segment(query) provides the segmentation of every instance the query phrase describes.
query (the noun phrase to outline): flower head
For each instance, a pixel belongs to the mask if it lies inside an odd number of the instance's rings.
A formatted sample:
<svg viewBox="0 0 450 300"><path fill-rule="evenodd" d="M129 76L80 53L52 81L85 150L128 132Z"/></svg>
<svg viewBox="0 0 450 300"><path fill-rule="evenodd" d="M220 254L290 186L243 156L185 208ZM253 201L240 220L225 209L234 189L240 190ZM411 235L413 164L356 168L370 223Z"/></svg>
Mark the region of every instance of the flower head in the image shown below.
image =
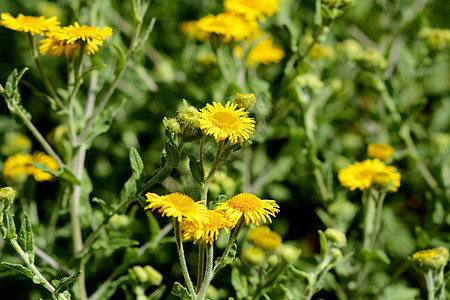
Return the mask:
<svg viewBox="0 0 450 300"><path fill-rule="evenodd" d="M225 11L242 15L251 20L257 19L257 18L263 21L265 20L265 16L273 16L278 10L278 0L224 0L224 5Z"/></svg>
<svg viewBox="0 0 450 300"><path fill-rule="evenodd" d="M21 182L25 181L28 175L27 171L27 167L30 163L33 157L29 154L24 155L20 154L16 154L7 158L3 166L2 175L5 180L12 180L16 182Z"/></svg>
<svg viewBox="0 0 450 300"><path fill-rule="evenodd" d="M34 16L25 16L22 14L20 14L15 18L8 13L2 13L1 16L0 25L15 31L24 32L28 33L33 36L37 34L43 35L46 32L58 26L60 23L55 16L47 19L43 16L38 17Z"/></svg>
<svg viewBox="0 0 450 300"><path fill-rule="evenodd" d="M172 193L164 196L160 196L154 193L146 193L147 200L145 201L151 203L144 209L150 209L153 211L157 209L159 213L162 213L162 216L172 217L176 219L180 223L185 220L195 223L204 223L208 222L208 217L207 210L202 203L202 201L195 202L192 198L184 194L178 193Z"/></svg>
<svg viewBox="0 0 450 300"><path fill-rule="evenodd" d="M274 43L273 38L274 37L268 36L253 46L248 55L245 62L249 65L253 65L261 63L267 65L280 62L283 58L285 54L284 49L280 46Z"/></svg>
<svg viewBox="0 0 450 300"><path fill-rule="evenodd" d="M188 221L184 221L181 225L181 229L183 233L183 239L186 240L193 237L194 244L199 240L212 244L217 238L219 234L219 229L224 228L228 235L229 232L228 227L232 228L235 225L234 222L226 218L225 214L221 211L213 210L207 210L208 217L206 223L196 223Z"/></svg>
<svg viewBox="0 0 450 300"><path fill-rule="evenodd" d="M380 187L387 190L396 192L400 184L401 174L397 172L396 168L392 166L386 166L386 164L379 159L369 159L362 162L356 162L352 165L350 165L341 170L338 175L338 179L343 186L350 188L350 190L354 190L358 188L361 190L368 189L372 187L376 188Z"/></svg>
<svg viewBox="0 0 450 300"><path fill-rule="evenodd" d="M56 171L60 168L59 167L58 163L51 157L41 152L35 152L32 157L32 162L37 163L43 163L47 169L51 170L52 171ZM48 173L41 170L30 164L31 165L27 165L27 172L28 174L33 176L35 180L41 182L46 181L50 181L54 179L54 176Z"/></svg>
<svg viewBox="0 0 450 300"><path fill-rule="evenodd" d="M80 45L84 43L85 47L85 51L90 55L93 54L99 50L99 46L103 46L103 42L106 37L112 36L112 29L107 26L103 28L95 27L84 25L80 26L78 22L76 22L72 25L60 28L54 29L49 35L56 40L62 42L61 46L67 45L71 45L75 44Z"/></svg>
<svg viewBox="0 0 450 300"><path fill-rule="evenodd" d="M233 143L235 143L239 140L241 144L249 138L249 133L253 133L255 129L255 122L253 118L247 117L247 112L245 112L243 108L237 109L237 104L229 102L224 106L220 103L214 101L212 105L208 103L205 108L202 108L198 118L199 122L199 126L205 134L214 136L217 142L224 140L227 138Z"/></svg>
<svg viewBox="0 0 450 300"><path fill-rule="evenodd" d="M369 157L374 158L378 158L381 160L385 160L391 158L393 154L393 147L387 144L375 143L373 144L369 144L367 148L367 153Z"/></svg>
<svg viewBox="0 0 450 300"><path fill-rule="evenodd" d="M270 230L270 228L266 226L262 226L253 228L247 233L247 237L251 243L255 246L265 250L276 250L281 243L282 239L280 235L274 231Z"/></svg>
<svg viewBox="0 0 450 300"><path fill-rule="evenodd" d="M257 22L254 20L249 20L240 15L229 13L222 13L217 15L208 15L197 21L198 37L201 40L207 40L214 34L220 37L224 42L228 42L232 40L237 41L243 40L249 37L257 30L258 26Z"/></svg>
<svg viewBox="0 0 450 300"><path fill-rule="evenodd" d="M443 247L437 247L439 248L430 249L419 251L413 254L411 258L412 262L416 264L420 269L426 272L431 269L434 270L438 270L446 266L449 260L449 250Z"/></svg>
<svg viewBox="0 0 450 300"><path fill-rule="evenodd" d="M73 56L74 52L76 53L76 50L78 50L80 46L77 44L68 44L64 41L60 41L52 37L49 37L45 39L38 42L39 48L39 54L44 55L48 52L51 59L55 56L59 57L60 56L64 53L66 58L69 59Z"/></svg>
<svg viewBox="0 0 450 300"><path fill-rule="evenodd" d="M259 226L261 222L264 223L268 220L270 222L272 221L270 216L275 217L275 213L279 213L279 207L274 200L262 200L254 195L249 193L240 193L224 203L220 203L220 205L215 209L220 210L226 210L225 214L228 218L237 222L241 216L244 216L246 224L249 226L250 222Z"/></svg>

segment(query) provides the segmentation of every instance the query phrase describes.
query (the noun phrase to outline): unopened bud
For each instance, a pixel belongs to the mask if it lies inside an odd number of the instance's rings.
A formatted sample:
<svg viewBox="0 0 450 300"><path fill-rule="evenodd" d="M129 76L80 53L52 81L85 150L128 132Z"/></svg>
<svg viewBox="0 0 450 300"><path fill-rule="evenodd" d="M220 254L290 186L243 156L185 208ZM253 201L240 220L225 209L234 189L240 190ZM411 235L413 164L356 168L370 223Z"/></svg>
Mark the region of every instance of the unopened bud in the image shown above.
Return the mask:
<svg viewBox="0 0 450 300"><path fill-rule="evenodd" d="M430 270L439 270L446 266L448 262L449 258L449 250L443 247L439 247L437 248L419 251L413 254L411 258L412 262L416 264L422 271L426 272Z"/></svg>
<svg viewBox="0 0 450 300"><path fill-rule="evenodd" d="M338 247L336 248L341 248L346 246L347 240L345 234L340 231L337 230L332 228L327 228L324 233L327 240L331 242L333 246Z"/></svg>
<svg viewBox="0 0 450 300"><path fill-rule="evenodd" d="M359 54L356 59L360 66L360 67L369 71L381 71L387 68L388 64L385 58L378 50L371 48L364 51L365 52Z"/></svg>
<svg viewBox="0 0 450 300"><path fill-rule="evenodd" d="M282 239L280 235L266 226L260 226L250 229L247 236L251 243L255 246L267 251L274 251L281 245Z"/></svg>
<svg viewBox="0 0 450 300"><path fill-rule="evenodd" d="M252 247L253 248L248 248L243 251L242 256L243 261L251 265L260 265L264 262L265 258L265 254L261 249Z"/></svg>
<svg viewBox="0 0 450 300"><path fill-rule="evenodd" d="M144 269L147 275L148 280L147 278L149 284L153 285L158 286L160 285L163 279L163 278L162 274L155 269L149 265L145 265Z"/></svg>
<svg viewBox="0 0 450 300"><path fill-rule="evenodd" d="M198 117L199 114L198 109L192 106L188 106L186 101L184 99L184 106L178 110L177 120L180 126L181 130L181 136L186 137L190 137L198 134L200 130L199 128Z"/></svg>
<svg viewBox="0 0 450 300"><path fill-rule="evenodd" d="M247 94L241 94L238 92L235 97L235 101L239 108L245 108L243 109L247 111L256 103L256 98L254 94L253 93Z"/></svg>
<svg viewBox="0 0 450 300"><path fill-rule="evenodd" d="M277 250L277 254L281 257L282 260L288 264L289 264L295 261L300 257L301 253L301 249L299 249L289 245L283 244L279 246Z"/></svg>
<svg viewBox="0 0 450 300"><path fill-rule="evenodd" d="M15 192L13 188L9 187L5 187L0 189L0 224L2 223L3 217L3 213L7 210L8 210L14 201L15 196Z"/></svg>
<svg viewBox="0 0 450 300"><path fill-rule="evenodd" d="M131 269L129 269L129 271L130 275L136 279L139 283L143 283L147 282L148 278L147 274L145 270L142 266L135 266Z"/></svg>
<svg viewBox="0 0 450 300"><path fill-rule="evenodd" d="M342 253L339 249L335 248L332 248L331 251L331 256L333 261L335 261L341 258L342 257Z"/></svg>
<svg viewBox="0 0 450 300"><path fill-rule="evenodd" d="M172 118L166 118L166 116L163 120L163 122L165 129L176 135L178 135L181 133L181 129L180 125L177 120L178 119Z"/></svg>

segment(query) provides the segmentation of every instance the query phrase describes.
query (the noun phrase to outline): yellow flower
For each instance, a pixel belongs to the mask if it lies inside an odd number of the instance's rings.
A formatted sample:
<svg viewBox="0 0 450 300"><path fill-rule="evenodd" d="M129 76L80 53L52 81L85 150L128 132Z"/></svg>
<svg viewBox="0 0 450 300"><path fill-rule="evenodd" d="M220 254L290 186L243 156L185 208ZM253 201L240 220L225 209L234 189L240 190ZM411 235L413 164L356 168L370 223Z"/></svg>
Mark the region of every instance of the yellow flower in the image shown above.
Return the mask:
<svg viewBox="0 0 450 300"><path fill-rule="evenodd" d="M39 48L39 54L44 55L48 52L51 59L55 56L61 56L64 52L66 58L69 59L71 58L75 50L79 49L80 48L79 44L68 44L64 41L60 41L52 37L50 37L45 39L38 42Z"/></svg>
<svg viewBox="0 0 450 300"><path fill-rule="evenodd" d="M234 222L226 218L224 213L222 211L212 210L207 210L208 218L206 223L196 223L188 221L184 221L181 225L181 229L183 233L183 239L186 240L193 237L194 244L199 240L212 244L217 238L219 234L219 229L224 228L228 235L229 232L228 227L232 228L235 225Z"/></svg>
<svg viewBox="0 0 450 300"><path fill-rule="evenodd" d="M228 13L222 13L215 16L211 14L204 17L197 21L198 37L201 40L207 40L214 34L219 36L224 42L228 42L232 40L237 41L243 40L251 36L257 30L258 26L257 22L254 20L249 20L240 15Z"/></svg>
<svg viewBox="0 0 450 300"><path fill-rule="evenodd" d="M281 236L277 233L273 231L267 226L262 226L253 228L247 233L247 237L251 243L255 246L265 250L273 251L277 249L280 244L281 244L282 240Z"/></svg>
<svg viewBox="0 0 450 300"><path fill-rule="evenodd" d="M250 221L258 226L259 226L261 222L264 223L268 220L270 222L272 221L270 216L275 217L275 213L279 213L279 207L274 200L262 200L254 195L249 193L240 193L224 203L220 203L216 210L226 210L225 214L227 218L237 222L242 215L244 216L246 224L249 225Z"/></svg>
<svg viewBox="0 0 450 300"><path fill-rule="evenodd" d="M252 65L260 63L268 65L272 63L276 63L280 62L283 58L285 53L283 48L273 42L273 37L269 36L261 41L254 45L250 51L246 59L246 63L249 65Z"/></svg>
<svg viewBox="0 0 450 300"><path fill-rule="evenodd" d="M387 144L375 143L373 144L369 144L367 148L367 153L369 157L374 158L378 158L381 160L385 160L391 158L393 154L393 147Z"/></svg>
<svg viewBox="0 0 450 300"><path fill-rule="evenodd" d="M65 43L62 45L80 44L85 43L85 50L89 55L93 54L99 50L99 46L103 46L103 42L106 37L112 36L112 29L107 26L103 28L95 27L84 25L80 26L78 22L76 22L72 25L65 27L54 29L50 34L51 37L59 41Z"/></svg>
<svg viewBox="0 0 450 300"><path fill-rule="evenodd" d="M241 256L243 261L244 261L250 265L261 265L264 261L266 259L266 255L265 254L261 249L251 247L253 248L248 248L243 251Z"/></svg>
<svg viewBox="0 0 450 300"><path fill-rule="evenodd" d="M416 264L420 269L426 272L431 269L432 270L437 270L441 269L446 266L449 260L449 252L447 248L441 247L436 248L419 251L413 254L411 258L412 262Z"/></svg>
<svg viewBox="0 0 450 300"><path fill-rule="evenodd" d="M196 202L191 198L185 194L177 193L172 193L164 196L160 196L154 193L146 193L147 200L145 201L151 203L144 209L150 209L153 211L157 208L159 213L162 213L162 216L172 217L176 219L180 223L185 220L195 223L204 223L208 222L208 215L207 210L202 203L203 201Z"/></svg>
<svg viewBox="0 0 450 300"><path fill-rule="evenodd" d="M198 30L197 25L197 21L191 20L189 21L185 21L181 22L178 26L178 30L184 35L188 36L189 37L196 37Z"/></svg>
<svg viewBox="0 0 450 300"><path fill-rule="evenodd" d="M243 108L237 109L237 104L229 102L224 106L220 103L214 101L212 105L208 103L205 108L202 108L198 118L199 122L199 126L205 134L214 136L217 142L224 140L227 138L233 143L235 143L239 140L242 145L244 140L249 139L249 133L253 133L255 129L255 122L253 118L247 117L247 112L245 112Z"/></svg>
<svg viewBox="0 0 450 300"><path fill-rule="evenodd" d="M11 180L20 182L25 180L28 175L27 170L27 165L29 165L33 157L29 154L24 155L20 154L16 154L7 158L3 166L2 175L5 180Z"/></svg>
<svg viewBox="0 0 450 300"><path fill-rule="evenodd" d="M37 163L43 163L49 170L56 171L60 168L57 162L51 157L41 152L35 152L32 157L32 162ZM27 172L28 174L33 176L35 180L41 182L46 181L50 181L54 179L54 176L50 174L38 169L32 165L30 164L28 165L27 166Z"/></svg>
<svg viewBox="0 0 450 300"><path fill-rule="evenodd" d="M28 33L33 36L37 34L43 35L46 32L52 29L60 24L56 16L47 19L43 16L38 17L34 16L24 16L23 14L19 14L16 18L12 17L9 13L2 13L1 16L0 25L15 31L24 32Z"/></svg>
<svg viewBox="0 0 450 300"><path fill-rule="evenodd" d="M385 163L378 159L369 159L362 162L356 162L352 165L350 165L341 170L338 175L338 178L342 186L350 188L350 190L354 190L358 188L361 190L368 189L372 187L378 188L379 187L391 191L396 191L400 185L401 174L397 172L396 168L392 166L386 166Z"/></svg>
<svg viewBox="0 0 450 300"><path fill-rule="evenodd" d="M253 20L258 18L263 21L265 20L265 16L273 16L278 10L278 0L224 0L224 5L225 11L238 14L243 15L247 18Z"/></svg>

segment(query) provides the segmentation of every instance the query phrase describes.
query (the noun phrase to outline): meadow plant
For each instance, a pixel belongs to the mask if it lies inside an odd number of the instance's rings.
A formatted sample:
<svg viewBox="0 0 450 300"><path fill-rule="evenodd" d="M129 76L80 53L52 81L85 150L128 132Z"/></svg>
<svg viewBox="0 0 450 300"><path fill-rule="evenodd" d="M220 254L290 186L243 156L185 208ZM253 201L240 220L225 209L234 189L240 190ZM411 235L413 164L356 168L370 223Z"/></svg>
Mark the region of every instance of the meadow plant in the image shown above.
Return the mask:
<svg viewBox="0 0 450 300"><path fill-rule="evenodd" d="M165 1L138 0L27 2L22 0L5 4L0 15L0 93L4 100L0 108L0 227L4 238L0 242L2 299L182 299L186 300L221 299L414 299L443 300L449 297L450 153L449 118L450 44L446 5L437 1L320 0L308 1L281 0Z"/></svg>

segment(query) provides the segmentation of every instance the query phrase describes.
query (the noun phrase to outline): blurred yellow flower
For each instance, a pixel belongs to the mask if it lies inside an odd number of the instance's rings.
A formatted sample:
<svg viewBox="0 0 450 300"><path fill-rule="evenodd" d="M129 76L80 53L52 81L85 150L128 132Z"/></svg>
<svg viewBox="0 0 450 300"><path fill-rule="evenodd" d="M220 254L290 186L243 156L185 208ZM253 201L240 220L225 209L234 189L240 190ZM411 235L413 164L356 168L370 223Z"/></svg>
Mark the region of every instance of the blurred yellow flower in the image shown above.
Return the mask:
<svg viewBox="0 0 450 300"><path fill-rule="evenodd" d="M178 30L184 35L188 36L189 37L196 37L198 30L197 25L197 21L193 20L189 20L191 21L185 21L181 22L178 26Z"/></svg>
<svg viewBox="0 0 450 300"><path fill-rule="evenodd" d="M237 41L243 40L251 36L258 29L258 23L254 20L249 20L240 15L229 13L221 13L217 15L210 14L197 21L198 37L201 40L208 40L212 35L216 35L225 42L228 42L232 40Z"/></svg>
<svg viewBox="0 0 450 300"><path fill-rule="evenodd" d="M261 222L264 223L268 220L270 222L272 221L270 216L275 217L275 213L279 213L279 207L274 200L262 200L256 196L252 194L248 193L240 193L224 203L219 203L220 205L215 209L220 210L226 210L225 214L227 218L237 222L243 215L248 226L251 222L259 226Z"/></svg>
<svg viewBox="0 0 450 300"><path fill-rule="evenodd" d="M392 166L387 166L379 159L369 159L362 162L356 162L339 171L338 178L342 186L349 188L350 190L354 190L358 188L361 190L368 189L372 187L377 188L382 188L391 191L396 191L400 185L401 174L397 172L396 168Z"/></svg>
<svg viewBox="0 0 450 300"><path fill-rule="evenodd" d="M311 48L309 54L308 54L311 59L333 59L334 57L334 50L331 46L320 44L314 44Z"/></svg>
<svg viewBox="0 0 450 300"><path fill-rule="evenodd" d="M159 213L162 213L162 216L172 217L176 219L180 223L185 220L195 223L207 223L209 219L208 215L207 210L202 203L203 201L196 202L190 197L184 194L178 193L172 193L164 196L160 196L154 193L146 193L147 200L145 201L151 203L144 209L150 209L153 211L157 209Z"/></svg>
<svg viewBox="0 0 450 300"><path fill-rule="evenodd" d="M224 213L222 211L212 210L207 210L208 218L207 223L194 223L189 221L185 221L181 223L181 228L183 235L183 239L186 240L193 237L194 245L198 240L202 240L204 242L212 244L217 238L219 234L219 229L224 228L228 235L229 232L228 227L232 228L235 224L234 222L226 218Z"/></svg>
<svg viewBox="0 0 450 300"><path fill-rule="evenodd" d="M249 230L247 234L248 239L253 245L262 249L267 250L273 251L277 249L280 244L281 244L282 240L281 236L276 232L272 231L269 227L265 226L259 226L261 227L256 227Z"/></svg>
<svg viewBox="0 0 450 300"><path fill-rule="evenodd" d="M235 143L239 140L242 145L244 140L249 139L249 133L253 133L255 129L255 122L253 118L247 117L247 112L245 112L243 108L237 109L237 104L229 102L224 106L220 103L214 101L212 105L208 103L205 108L200 109L200 113L198 118L199 122L199 126L205 134L214 136L217 142L224 140L227 138L233 143Z"/></svg>
<svg viewBox="0 0 450 300"><path fill-rule="evenodd" d="M285 54L284 49L280 46L274 43L273 38L274 37L268 36L262 40L252 47L246 59L246 63L249 65L253 65L261 63L268 65L272 63L276 63L280 62L283 58Z"/></svg>
<svg viewBox="0 0 450 300"><path fill-rule="evenodd" d="M55 56L60 56L64 53L66 58L69 59L73 56L74 52L77 53L76 50L80 48L79 44L68 44L64 41L60 41L52 37L50 37L45 39L38 42L39 49L39 53L40 55L44 55L48 52L51 59Z"/></svg>
<svg viewBox="0 0 450 300"><path fill-rule="evenodd" d="M107 26L103 28L95 27L84 25L80 26L78 22L75 22L74 25L53 29L49 34L52 38L61 42L60 46L76 44L80 45L84 43L86 45L85 50L89 55L93 54L99 50L99 46L102 46L105 38L111 36L113 32L111 28Z"/></svg>
<svg viewBox="0 0 450 300"><path fill-rule="evenodd" d="M374 158L378 158L381 160L386 160L392 157L393 153L393 147L388 144L376 143L372 144L369 144L367 148L367 153L369 157Z"/></svg>
<svg viewBox="0 0 450 300"><path fill-rule="evenodd" d="M224 0L224 8L226 12L234 13L238 14L243 15L247 18L252 20L257 19L264 21L266 16L273 16L278 10L278 0Z"/></svg>
<svg viewBox="0 0 450 300"><path fill-rule="evenodd" d="M28 33L33 36L37 34L44 35L44 33L58 26L60 23L55 16L47 19L43 16L38 17L34 16L24 16L23 14L19 14L16 18L12 17L9 13L2 13L1 16L0 25L15 31Z"/></svg>
<svg viewBox="0 0 450 300"><path fill-rule="evenodd" d="M59 167L58 163L51 157L41 152L35 152L32 157L32 162L37 163L43 163L49 170L54 171L58 171ZM54 176L48 173L41 170L40 170L31 164L27 166L27 172L28 174L33 176L35 180L40 182L45 181L50 181L54 179Z"/></svg>

